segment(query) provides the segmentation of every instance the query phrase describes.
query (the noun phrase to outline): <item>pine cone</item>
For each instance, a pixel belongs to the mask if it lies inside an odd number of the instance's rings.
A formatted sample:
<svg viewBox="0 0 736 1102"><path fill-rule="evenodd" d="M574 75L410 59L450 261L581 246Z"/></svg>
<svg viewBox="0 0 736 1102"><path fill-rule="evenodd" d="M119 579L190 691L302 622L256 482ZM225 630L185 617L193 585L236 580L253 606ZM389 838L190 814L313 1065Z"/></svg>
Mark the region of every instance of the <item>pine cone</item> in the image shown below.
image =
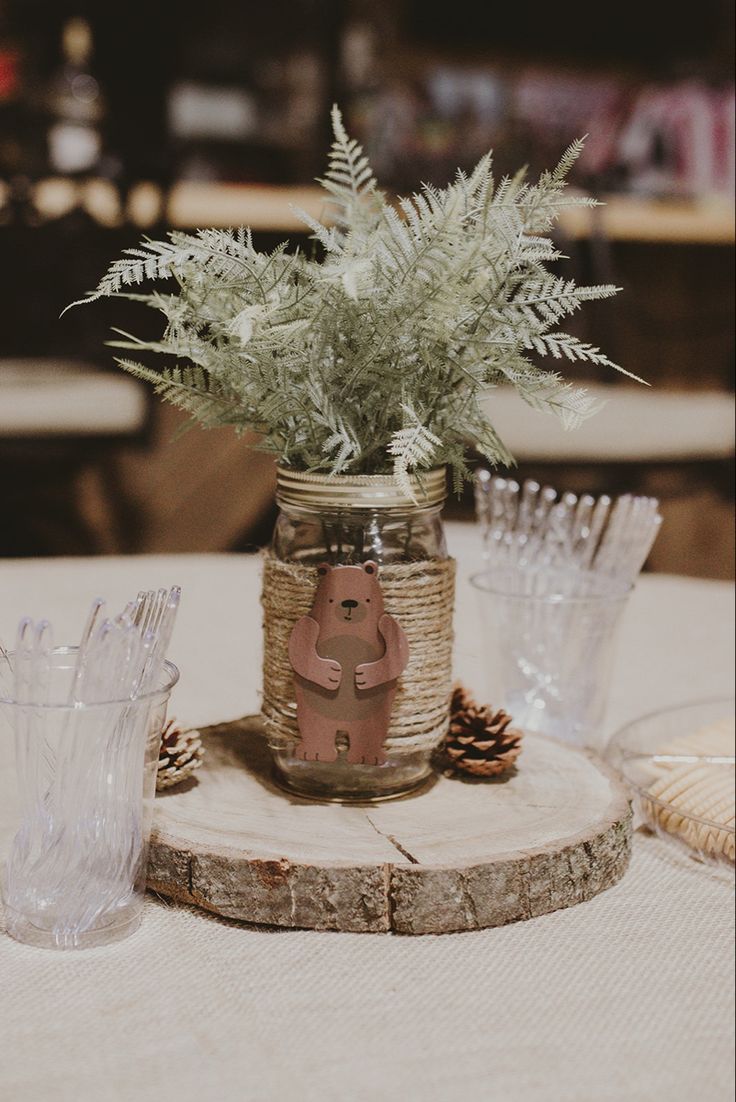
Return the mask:
<svg viewBox="0 0 736 1102"><path fill-rule="evenodd" d="M182 730L174 718L166 723L162 735L159 757L156 789L160 791L175 786L193 774L201 766L205 751L199 731L194 729Z"/></svg>
<svg viewBox="0 0 736 1102"><path fill-rule="evenodd" d="M450 727L444 746L447 762L451 767L448 773L461 771L477 777L489 777L501 774L512 767L521 751L522 731L510 727L513 718L502 710L495 711L489 706L479 706L466 689L460 683L454 687L451 703L451 718Z"/></svg>

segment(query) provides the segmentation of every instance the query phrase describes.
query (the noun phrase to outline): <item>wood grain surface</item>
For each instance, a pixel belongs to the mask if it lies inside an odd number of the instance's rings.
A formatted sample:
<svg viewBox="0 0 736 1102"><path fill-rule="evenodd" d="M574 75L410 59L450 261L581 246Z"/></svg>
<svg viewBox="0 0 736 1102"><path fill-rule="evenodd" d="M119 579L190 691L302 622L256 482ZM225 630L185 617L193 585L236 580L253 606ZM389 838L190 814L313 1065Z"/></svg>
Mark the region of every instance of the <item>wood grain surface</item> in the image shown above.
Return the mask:
<svg viewBox="0 0 736 1102"><path fill-rule="evenodd" d="M493 781L465 781L438 776L420 793L390 802L356 806L313 803L285 793L273 783L270 760L257 716L204 731L207 757L197 776L156 799L148 887L169 897L232 918L258 924L361 932L440 933L489 927L525 919L583 902L616 883L626 871L631 847L631 812L623 787L596 758L539 736L527 736L517 771Z"/></svg>

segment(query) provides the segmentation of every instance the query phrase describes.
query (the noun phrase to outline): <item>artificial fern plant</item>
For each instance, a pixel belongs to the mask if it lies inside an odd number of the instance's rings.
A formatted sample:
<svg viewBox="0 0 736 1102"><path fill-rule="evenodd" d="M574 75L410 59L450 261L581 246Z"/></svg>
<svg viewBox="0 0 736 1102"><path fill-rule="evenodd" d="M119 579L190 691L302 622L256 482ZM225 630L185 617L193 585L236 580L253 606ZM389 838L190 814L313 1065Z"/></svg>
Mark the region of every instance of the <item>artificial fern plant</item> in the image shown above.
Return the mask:
<svg viewBox="0 0 736 1102"><path fill-rule="evenodd" d="M85 303L106 295L133 298L161 312L167 320L161 340L146 343L118 330L117 348L162 353L170 362L159 371L126 358L117 362L205 426L232 425L238 431L255 430L284 465L334 473L391 473L408 490L410 472L451 463L458 483L468 474L464 453L470 444L493 463L513 461L478 401L490 389L509 382L533 408L556 413L569 428L595 412L597 403L581 388L532 362L532 354L619 368L594 347L558 330L561 320L586 301L613 296L615 286L580 287L549 272L546 266L561 256L548 235L563 207L595 200L565 195L566 177L583 145L574 142L555 169L530 185L521 173L494 183L490 153L483 157L469 176L460 171L444 190L425 184L418 193L393 205L378 188L361 146L346 134L338 108L332 112L334 140L323 185L326 200L324 222L297 211L321 247L321 258L288 253L284 244L268 254L255 250L249 230L171 232L167 241L147 241L114 263ZM165 286L143 294L126 290L147 280L164 280Z"/></svg>

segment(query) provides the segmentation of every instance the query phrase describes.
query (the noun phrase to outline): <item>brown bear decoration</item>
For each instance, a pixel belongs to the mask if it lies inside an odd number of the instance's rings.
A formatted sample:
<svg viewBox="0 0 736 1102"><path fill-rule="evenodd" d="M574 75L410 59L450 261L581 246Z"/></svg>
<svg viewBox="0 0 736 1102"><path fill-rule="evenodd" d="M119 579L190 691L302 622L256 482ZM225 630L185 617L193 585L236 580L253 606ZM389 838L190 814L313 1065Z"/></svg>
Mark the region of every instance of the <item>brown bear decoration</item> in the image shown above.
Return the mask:
<svg viewBox="0 0 736 1102"><path fill-rule="evenodd" d="M343 734L349 739L347 761L354 764L379 765L386 761L383 750L398 678L408 664L409 648L405 633L396 620L385 612L377 565L372 560L356 566L318 566L319 581L311 611L296 623L289 640L289 657L295 676L298 725L301 739L295 754L306 761L333 762L337 759L336 735Z"/></svg>

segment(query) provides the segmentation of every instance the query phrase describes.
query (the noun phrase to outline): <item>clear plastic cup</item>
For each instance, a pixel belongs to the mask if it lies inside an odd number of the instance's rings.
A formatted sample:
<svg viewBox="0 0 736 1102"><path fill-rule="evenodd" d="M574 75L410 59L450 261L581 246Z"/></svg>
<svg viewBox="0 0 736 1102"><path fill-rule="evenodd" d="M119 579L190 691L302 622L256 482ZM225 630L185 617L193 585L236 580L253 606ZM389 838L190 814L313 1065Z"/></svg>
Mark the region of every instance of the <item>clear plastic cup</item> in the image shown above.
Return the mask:
<svg viewBox="0 0 736 1102"><path fill-rule="evenodd" d="M5 767L0 773L0 862L6 930L15 939L38 947L79 948L102 945L126 937L138 927L141 917L160 742L169 696L180 675L174 664L165 661L157 688L135 700L113 700L92 704L70 703L77 647L57 647L51 654L47 703L19 703L14 698L13 653L0 657L0 745Z"/></svg>
<svg viewBox="0 0 736 1102"><path fill-rule="evenodd" d="M529 584L525 593L518 570L481 572L470 580L482 598L479 603L485 643L484 665L489 701L511 713L515 725L527 731L545 734L570 743L599 749L600 731L607 704L617 628L631 590L611 593L604 590L576 596L569 583L570 576L561 573L558 584L548 575L542 587Z"/></svg>

